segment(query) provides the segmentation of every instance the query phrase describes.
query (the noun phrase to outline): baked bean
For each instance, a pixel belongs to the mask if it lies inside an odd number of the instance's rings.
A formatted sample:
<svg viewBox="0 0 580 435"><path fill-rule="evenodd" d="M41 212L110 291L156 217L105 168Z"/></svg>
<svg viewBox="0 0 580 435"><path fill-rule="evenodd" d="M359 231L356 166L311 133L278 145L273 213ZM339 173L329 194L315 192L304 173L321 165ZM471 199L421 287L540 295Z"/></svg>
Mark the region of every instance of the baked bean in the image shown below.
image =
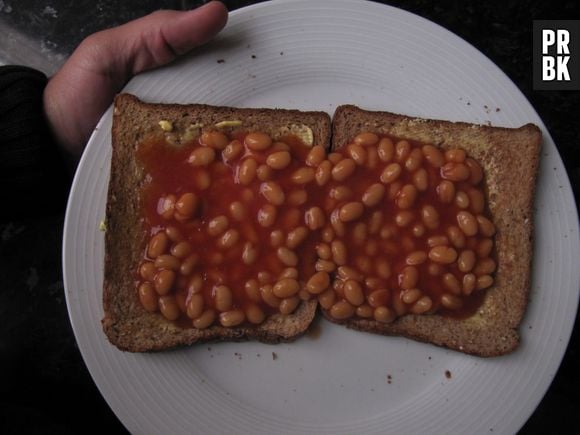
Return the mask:
<svg viewBox="0 0 580 435"><path fill-rule="evenodd" d="M447 230L447 234L450 241L453 246L460 249L464 247L466 242L465 236L464 234L458 227L454 226L450 226Z"/></svg>
<svg viewBox="0 0 580 435"><path fill-rule="evenodd" d="M165 230L165 232L168 238L173 242L181 242L184 238L183 234L181 232L177 227L173 226L168 226Z"/></svg>
<svg viewBox="0 0 580 435"><path fill-rule="evenodd" d="M207 166L215 160L215 151L213 148L205 147L200 147L193 150L188 159L188 163L189 163L193 166Z"/></svg>
<svg viewBox="0 0 580 435"><path fill-rule="evenodd" d="M415 202L416 198L417 198L418 192L415 186L411 184L407 184L402 187L397 196L397 206L402 209L407 209L412 207Z"/></svg>
<svg viewBox="0 0 580 435"><path fill-rule="evenodd" d="M360 285L357 281L351 280L347 280L344 284L343 290L345 299L353 306L358 306L363 304L365 300L364 294L362 289Z"/></svg>
<svg viewBox="0 0 580 435"><path fill-rule="evenodd" d="M430 262L428 265L427 270L428 274L432 276L438 276L442 274L444 272L444 268L440 265L436 263Z"/></svg>
<svg viewBox="0 0 580 435"><path fill-rule="evenodd" d="M256 174L257 178L261 181L268 181L272 179L273 175L273 169L269 166L265 164L262 164L257 167Z"/></svg>
<svg viewBox="0 0 580 435"><path fill-rule="evenodd" d="M222 249L231 249L238 241L240 236L239 232L235 229L229 229L224 233L218 241L218 246Z"/></svg>
<svg viewBox="0 0 580 435"><path fill-rule="evenodd" d="M336 164L335 165L331 172L333 180L341 182L345 180L351 175L352 175L356 168L356 164L353 160L349 158L345 158Z"/></svg>
<svg viewBox="0 0 580 435"><path fill-rule="evenodd" d="M279 306L279 310L281 314L286 315L288 315L294 312L300 303L300 300L298 296L291 296L293 297L286 298L282 300Z"/></svg>
<svg viewBox="0 0 580 435"><path fill-rule="evenodd" d="M188 294L194 294L199 293L202 291L203 287L203 279L201 275L199 274L195 274L190 278L187 287L186 291L187 289Z"/></svg>
<svg viewBox="0 0 580 435"><path fill-rule="evenodd" d="M300 290L300 286L297 280L289 278L285 278L277 282L273 287L273 291L274 295L280 298L287 298L295 295Z"/></svg>
<svg viewBox="0 0 580 435"><path fill-rule="evenodd" d="M310 167L302 167L293 172L291 176L291 180L296 184L303 185L307 184L313 181L315 177L315 170Z"/></svg>
<svg viewBox="0 0 580 435"><path fill-rule="evenodd" d="M455 196L455 185L451 181L447 180L442 180L439 184L436 189L439 199L442 203L446 204L450 204L454 200Z"/></svg>
<svg viewBox="0 0 580 435"><path fill-rule="evenodd" d="M464 273L470 272L473 268L475 264L476 260L475 253L471 250L465 250L460 253L457 261L459 270Z"/></svg>
<svg viewBox="0 0 580 435"><path fill-rule="evenodd" d="M328 288L330 284L330 278L328 273L324 271L319 271L312 275L306 284L306 288L309 293L316 295L320 294Z"/></svg>
<svg viewBox="0 0 580 435"><path fill-rule="evenodd" d="M350 202L340 207L339 217L342 222L349 222L357 219L361 217L364 211L364 207L362 203L358 202Z"/></svg>
<svg viewBox="0 0 580 435"><path fill-rule="evenodd" d="M157 204L157 213L166 219L171 219L173 216L174 207L176 199L175 195L171 194L166 195L160 198Z"/></svg>
<svg viewBox="0 0 580 435"><path fill-rule="evenodd" d="M308 166L315 167L319 166L324 160L326 156L326 152L323 146L317 145L310 150L306 158L305 162Z"/></svg>
<svg viewBox="0 0 580 435"><path fill-rule="evenodd" d="M355 312L356 316L363 318L368 318L373 317L373 314L374 310L369 305L365 304L364 304L357 307L356 308Z"/></svg>
<svg viewBox="0 0 580 435"><path fill-rule="evenodd" d="M475 160L471 158L467 158L465 162L466 166L469 168L470 172L469 182L474 185L478 184L482 181L483 177L483 171L481 167Z"/></svg>
<svg viewBox="0 0 580 435"><path fill-rule="evenodd" d="M429 259L435 263L444 264L450 264L454 262L457 258L457 251L453 248L446 246L436 246L431 248L429 252Z"/></svg>
<svg viewBox="0 0 580 435"><path fill-rule="evenodd" d="M412 228L411 230L414 237L418 238L422 237L425 233L426 231L426 227L421 223L416 223Z"/></svg>
<svg viewBox="0 0 580 435"><path fill-rule="evenodd" d="M482 236L487 237L491 237L495 234L496 230L495 226L492 222L492 221L482 215L477 215L476 219L477 219L478 226L479 232Z"/></svg>
<svg viewBox="0 0 580 435"><path fill-rule="evenodd" d="M297 280L299 276L298 270L296 268L290 267L286 267L280 274L278 278L279 280L287 278L289 278Z"/></svg>
<svg viewBox="0 0 580 435"><path fill-rule="evenodd" d="M158 269L178 271L180 268L181 263L179 259L173 256L168 254L164 254L157 257L154 263L156 268Z"/></svg>
<svg viewBox="0 0 580 435"><path fill-rule="evenodd" d="M255 279L251 279L247 281L246 281L244 285L244 288L246 296L252 301L258 303L262 301L262 299L260 295L260 287L258 281Z"/></svg>
<svg viewBox="0 0 580 435"><path fill-rule="evenodd" d="M249 188L244 188L241 193L241 199L245 202L249 202L255 199L256 196L253 190Z"/></svg>
<svg viewBox="0 0 580 435"><path fill-rule="evenodd" d="M454 181L464 181L468 179L470 175L469 169L464 163L459 163L449 162L442 166L440 172L442 178L447 180Z"/></svg>
<svg viewBox="0 0 580 435"><path fill-rule="evenodd" d="M406 314L409 310L409 306L403 302L403 301L399 294L391 300L391 307L397 316L402 316Z"/></svg>
<svg viewBox="0 0 580 435"><path fill-rule="evenodd" d="M407 289L401 292L401 298L405 304L413 304L423 296L423 292L417 288L410 288L412 289Z"/></svg>
<svg viewBox="0 0 580 435"><path fill-rule="evenodd" d="M347 150L349 155L354 162L358 165L364 165L366 161L367 157L367 153L366 149L362 146L358 144L352 144L348 146Z"/></svg>
<svg viewBox="0 0 580 435"><path fill-rule="evenodd" d="M423 168L419 168L416 172L413 173L412 178L413 183L417 189L419 191L423 192L427 190L429 181L428 180L428 175L427 171Z"/></svg>
<svg viewBox="0 0 580 435"><path fill-rule="evenodd" d="M252 151L262 151L268 148L272 145L272 141L271 137L266 134L259 132L254 132L247 134L244 140L245 145Z"/></svg>
<svg viewBox="0 0 580 435"><path fill-rule="evenodd" d="M343 156L341 153L337 152L333 152L329 154L328 155L328 160L334 165L335 165L340 162L343 158Z"/></svg>
<svg viewBox="0 0 580 435"><path fill-rule="evenodd" d="M284 191L278 183L271 181L261 183L260 188L260 192L266 199L268 201L272 204L278 206L282 205L284 203L285 197Z"/></svg>
<svg viewBox="0 0 580 435"><path fill-rule="evenodd" d="M379 137L374 133L370 132L362 132L364 133L359 133L354 139L354 143L363 146L369 146L374 145L379 141Z"/></svg>
<svg viewBox="0 0 580 435"><path fill-rule="evenodd" d="M326 243L318 243L316 247L316 251L319 258L325 260L330 260L332 257L332 252L330 246Z"/></svg>
<svg viewBox="0 0 580 435"><path fill-rule="evenodd" d="M267 284L260 287L260 292L262 300L269 306L273 308L278 308L281 302L281 299L274 295L272 285Z"/></svg>
<svg viewBox="0 0 580 435"><path fill-rule="evenodd" d="M197 318L193 320L193 326L198 329L205 329L212 325L215 320L216 315L214 310L210 309L206 309L202 314L202 315Z"/></svg>
<svg viewBox="0 0 580 435"><path fill-rule="evenodd" d="M194 175L194 181L197 188L201 190L205 190L208 189L211 184L211 178L210 174L206 170L202 170L198 169L198 170Z"/></svg>
<svg viewBox="0 0 580 435"><path fill-rule="evenodd" d="M201 138L201 143L206 146L217 149L222 150L228 145L229 141L228 137L224 133L217 131L207 131L202 133Z"/></svg>
<svg viewBox="0 0 580 435"><path fill-rule="evenodd" d="M427 245L431 248L438 246L445 246L449 245L449 241L447 237L443 235L435 235L437 236L432 236L427 239Z"/></svg>
<svg viewBox="0 0 580 435"><path fill-rule="evenodd" d="M245 158L241 163L238 168L237 173L237 179L241 185L249 185L253 181L256 176L258 165L255 159L249 158Z"/></svg>
<svg viewBox="0 0 580 435"><path fill-rule="evenodd" d="M192 217L196 212L198 208L199 204L199 200L196 194L190 192L182 194L175 204L175 211L181 215L187 218Z"/></svg>
<svg viewBox="0 0 580 435"><path fill-rule="evenodd" d="M323 309L329 310L333 305L336 299L336 295L335 291L331 288L329 288L322 293L318 295L318 301L320 305Z"/></svg>
<svg viewBox="0 0 580 435"><path fill-rule="evenodd" d="M455 149L449 149L445 151L444 155L447 162L463 163L464 162L466 158L466 154L464 150L457 148Z"/></svg>
<svg viewBox="0 0 580 435"><path fill-rule="evenodd" d="M186 313L189 318L194 319L198 318L203 314L204 308L204 299L203 294L199 293L190 296L186 307Z"/></svg>
<svg viewBox="0 0 580 435"><path fill-rule="evenodd" d="M329 160L324 160L316 169L315 177L316 181L319 186L323 186L329 182L332 176L332 164Z"/></svg>
<svg viewBox="0 0 580 435"><path fill-rule="evenodd" d="M370 146L365 148L367 154L366 163L366 167L371 170L376 168L378 164L379 160L377 149L377 148L373 146Z"/></svg>
<svg viewBox="0 0 580 435"><path fill-rule="evenodd" d="M396 319L396 313L392 310L385 306L381 306L374 309L373 316L376 321L383 323L389 323Z"/></svg>
<svg viewBox="0 0 580 435"><path fill-rule="evenodd" d="M485 289L489 287L493 284L493 278L489 275L484 275L477 277L476 286L477 290L480 290Z"/></svg>
<svg viewBox="0 0 580 435"><path fill-rule="evenodd" d="M463 232L467 236L475 236L478 231L478 223L476 219L470 212L466 211L460 211L457 215L456 219L459 227Z"/></svg>
<svg viewBox="0 0 580 435"><path fill-rule="evenodd" d="M367 299L370 306L376 308L380 306L384 306L388 304L390 298L390 294L389 290L385 289L379 289L375 290L369 294Z"/></svg>
<svg viewBox="0 0 580 435"><path fill-rule="evenodd" d="M183 241L176 244L172 247L170 251L173 256L182 259L186 257L191 253L192 249L192 247L190 243L186 241Z"/></svg>
<svg viewBox="0 0 580 435"><path fill-rule="evenodd" d="M354 315L355 309L348 301L342 300L333 304L330 310L330 314L334 319L339 320L344 320L349 318Z"/></svg>
<svg viewBox="0 0 580 435"><path fill-rule="evenodd" d="M286 244L288 248L293 249L297 248L301 244L305 241L308 236L309 232L307 228L303 226L301 226L294 229L289 232L286 238Z"/></svg>
<svg viewBox="0 0 580 435"><path fill-rule="evenodd" d="M261 324L265 319L265 314L261 308L255 303L250 303L245 309L245 316L248 321L249 322L256 325Z"/></svg>
<svg viewBox="0 0 580 435"><path fill-rule="evenodd" d="M398 277L398 282L401 288L406 290L407 289L415 288L417 286L419 277L418 269L413 266L405 266L402 270Z"/></svg>
<svg viewBox="0 0 580 435"><path fill-rule="evenodd" d="M246 213L245 206L239 201L235 201L230 204L229 209L230 213L232 217L235 221L242 221L245 219Z"/></svg>
<svg viewBox="0 0 580 435"><path fill-rule="evenodd" d="M455 203L458 207L462 209L466 209L469 207L470 203L469 196L463 191L458 191L456 194L455 199Z"/></svg>
<svg viewBox="0 0 580 435"><path fill-rule="evenodd" d="M432 145L425 145L421 148L426 160L430 163L430 165L436 168L440 168L444 165L445 161L443 154L440 149Z"/></svg>
<svg viewBox="0 0 580 435"><path fill-rule="evenodd" d="M355 264L358 269L363 273L367 274L372 272L372 262L370 258L366 256L358 256L355 260Z"/></svg>
<svg viewBox="0 0 580 435"><path fill-rule="evenodd" d="M153 284L157 293L162 296L170 292L172 287L175 282L175 271L168 269L164 269L159 272L155 277Z"/></svg>
<svg viewBox="0 0 580 435"><path fill-rule="evenodd" d="M316 230L323 227L326 221L325 215L320 207L314 206L316 207L312 207L305 212L304 219L306 226L311 230Z"/></svg>
<svg viewBox="0 0 580 435"><path fill-rule="evenodd" d="M233 304L233 296L232 292L229 287L223 285L219 285L214 287L213 292L215 307L218 311L223 312L227 311L231 309Z"/></svg>
<svg viewBox="0 0 580 435"><path fill-rule="evenodd" d="M462 300L457 296L449 293L446 293L441 296L441 303L444 307L448 309L455 310L461 308L463 304Z"/></svg>
<svg viewBox="0 0 580 435"><path fill-rule="evenodd" d="M420 149L416 148L410 152L409 156L405 161L405 167L409 172L413 172L417 171L420 167L422 163L423 157L423 155Z"/></svg>
<svg viewBox="0 0 580 435"><path fill-rule="evenodd" d="M208 222L207 231L211 237L215 237L224 233L228 229L229 225L229 221L227 217L223 215L215 217Z"/></svg>
<svg viewBox="0 0 580 435"><path fill-rule="evenodd" d="M220 313L219 317L219 321L222 326L227 327L232 327L237 326L241 324L245 321L245 315L244 311L237 309L231 310Z"/></svg>
<svg viewBox="0 0 580 435"><path fill-rule="evenodd" d="M422 251L414 251L407 255L406 259L406 263L407 265L411 265L413 266L422 264L427 260L427 256L426 252Z"/></svg>
<svg viewBox="0 0 580 435"><path fill-rule="evenodd" d="M411 144L406 140L399 140L395 146L395 157L397 161L402 163L403 162L408 158L411 152Z"/></svg>
<svg viewBox="0 0 580 435"><path fill-rule="evenodd" d="M352 194L353 194L352 190L348 187L344 185L340 185L332 188L329 193L329 197L337 200L338 201L343 201L351 198Z"/></svg>
<svg viewBox="0 0 580 435"><path fill-rule="evenodd" d="M295 206L299 206L305 204L308 199L308 195L306 191L304 190L292 190L288 195L287 200L288 204Z"/></svg>
<svg viewBox="0 0 580 435"><path fill-rule="evenodd" d="M301 223L302 213L301 209L296 208L292 208L287 210L280 216L280 220L282 228L286 228L289 229L298 227Z"/></svg>
<svg viewBox="0 0 580 435"><path fill-rule="evenodd" d="M269 155L266 160L266 164L270 167L274 169L279 170L286 168L290 164L291 160L291 154L287 151L278 151Z"/></svg>
<svg viewBox="0 0 580 435"><path fill-rule="evenodd" d="M477 278L474 274L470 273L464 275L462 285L462 290L463 294L468 295L472 293L476 286L477 282Z"/></svg>
<svg viewBox="0 0 580 435"><path fill-rule="evenodd" d="M140 284L138 289L139 297L140 302L144 309L149 312L153 312L157 311L158 307L158 297L155 289L153 285L149 282L145 282Z"/></svg>
<svg viewBox="0 0 580 435"><path fill-rule="evenodd" d="M263 227L270 227L275 223L277 215L277 211L276 207L271 204L265 204L258 210L257 219L258 223Z"/></svg>
<svg viewBox="0 0 580 435"><path fill-rule="evenodd" d="M377 258L375 265L376 273L379 277L383 279L387 279L391 277L392 271L390 264L388 260L384 258L379 258L378 260Z"/></svg>
<svg viewBox="0 0 580 435"><path fill-rule="evenodd" d="M231 161L236 159L242 154L243 150L243 146L241 142L237 140L234 140L228 144L222 152L222 157L224 161Z"/></svg>
<svg viewBox="0 0 580 435"><path fill-rule="evenodd" d="M435 229L439 227L440 222L440 218L439 214L436 209L436 208L431 205L424 205L421 209L421 214L422 220L426 227L430 229Z"/></svg>
<svg viewBox="0 0 580 435"><path fill-rule="evenodd" d="M213 252L209 254L208 258L208 262L210 265L214 265L214 266L222 264L224 260L224 256L222 253L218 252Z"/></svg>
<svg viewBox="0 0 580 435"><path fill-rule="evenodd" d="M480 258L484 258L488 257L491 253L493 248L493 241L490 239L482 239L478 244L476 248L476 252L478 257Z"/></svg>
<svg viewBox="0 0 580 435"><path fill-rule="evenodd" d="M160 297L159 298L158 303L161 314L168 320L173 321L180 317L180 310L176 300L173 295L165 295Z"/></svg>
<svg viewBox="0 0 580 435"><path fill-rule="evenodd" d="M294 251L293 251L283 246L278 248L276 252L278 258L284 265L293 267L297 265L298 263L298 258Z"/></svg>
<svg viewBox="0 0 580 435"><path fill-rule="evenodd" d="M491 275L495 271L497 266L495 261L491 258L487 257L489 258L480 259L473 270L473 273L478 276L485 275Z"/></svg>
<svg viewBox="0 0 580 435"><path fill-rule="evenodd" d="M257 259L258 255L258 251L256 247L251 243L247 241L244 245L242 252L242 260L244 264L249 265L254 264Z"/></svg>
<svg viewBox="0 0 580 435"><path fill-rule="evenodd" d="M335 264L342 265L346 264L347 258L347 249L345 245L342 241L338 240L334 240L331 244L332 257Z"/></svg>
<svg viewBox="0 0 580 435"><path fill-rule="evenodd" d="M428 311L432 308L432 301L430 297L426 295L425 295L415 302L412 306L410 310L412 313L417 314L422 314Z"/></svg>
<svg viewBox="0 0 580 435"><path fill-rule="evenodd" d="M274 152L279 151L290 151L290 147L284 142L280 141L274 141L270 149L270 151Z"/></svg>
<svg viewBox="0 0 580 435"><path fill-rule="evenodd" d="M358 281L362 281L362 276L356 270L351 267L347 266L339 266L338 269L338 274L341 279L345 280L352 279Z"/></svg>
<svg viewBox="0 0 580 435"><path fill-rule="evenodd" d="M380 179L382 183L386 184L394 182L400 175L402 171L402 169L399 163L391 163L386 166L380 176Z"/></svg>
<svg viewBox="0 0 580 435"><path fill-rule="evenodd" d="M474 188L470 188L467 192L469 199L470 205L470 209L473 213L477 215L483 213L485 205L485 201L483 192Z"/></svg>
<svg viewBox="0 0 580 435"><path fill-rule="evenodd" d="M141 264L139 268L139 273L140 275L144 280L151 281L154 279L156 273L156 269L153 262L146 261Z"/></svg>
<svg viewBox="0 0 580 435"><path fill-rule="evenodd" d="M382 138L379 143L377 149L378 155L381 161L386 163L391 161L393 159L395 152L395 146L390 138Z"/></svg>
<svg viewBox="0 0 580 435"><path fill-rule="evenodd" d="M320 259L316 261L315 266L315 270L318 271L323 271L329 273L333 272L336 268L336 264L332 262L332 261Z"/></svg>
<svg viewBox="0 0 580 435"><path fill-rule="evenodd" d="M414 219L414 215L412 211L405 210L398 212L395 216L395 222L397 226L402 227L406 227L410 225Z"/></svg>
<svg viewBox="0 0 580 435"><path fill-rule="evenodd" d="M163 232L157 232L151 239L148 245L147 253L150 258L154 259L163 254L167 252L170 244L167 235Z"/></svg>
<svg viewBox="0 0 580 435"><path fill-rule="evenodd" d="M445 273L442 278L443 285L444 285L446 289L450 291L452 293L458 295L460 295L462 291L462 286L458 279L451 273Z"/></svg>
<svg viewBox="0 0 580 435"><path fill-rule="evenodd" d="M372 213L368 221L368 233L372 235L376 234L380 231L384 216L382 212L382 211L379 210Z"/></svg>

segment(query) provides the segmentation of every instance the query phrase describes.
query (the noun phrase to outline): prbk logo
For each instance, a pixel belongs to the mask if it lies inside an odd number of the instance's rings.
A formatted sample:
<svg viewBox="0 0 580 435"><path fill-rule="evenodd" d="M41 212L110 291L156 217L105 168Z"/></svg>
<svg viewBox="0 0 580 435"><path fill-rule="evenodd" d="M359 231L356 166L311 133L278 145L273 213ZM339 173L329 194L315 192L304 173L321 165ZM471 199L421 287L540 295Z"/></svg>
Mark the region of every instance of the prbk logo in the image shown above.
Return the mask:
<svg viewBox="0 0 580 435"><path fill-rule="evenodd" d="M580 90L580 20L534 20L533 25L533 84L535 90Z"/></svg>

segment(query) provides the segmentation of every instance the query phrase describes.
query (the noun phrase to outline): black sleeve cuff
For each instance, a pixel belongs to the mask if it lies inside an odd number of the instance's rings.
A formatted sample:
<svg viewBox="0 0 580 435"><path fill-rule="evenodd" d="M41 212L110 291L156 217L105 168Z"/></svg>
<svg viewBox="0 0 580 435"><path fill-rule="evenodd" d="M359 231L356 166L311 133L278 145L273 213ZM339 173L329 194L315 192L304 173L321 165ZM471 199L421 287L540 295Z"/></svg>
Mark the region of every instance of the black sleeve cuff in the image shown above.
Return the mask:
<svg viewBox="0 0 580 435"><path fill-rule="evenodd" d="M2 66L0 70L0 205L0 220L4 221L63 213L65 207L70 181L64 161L49 131L43 110L43 92L48 80L44 74L30 68L18 66Z"/></svg>

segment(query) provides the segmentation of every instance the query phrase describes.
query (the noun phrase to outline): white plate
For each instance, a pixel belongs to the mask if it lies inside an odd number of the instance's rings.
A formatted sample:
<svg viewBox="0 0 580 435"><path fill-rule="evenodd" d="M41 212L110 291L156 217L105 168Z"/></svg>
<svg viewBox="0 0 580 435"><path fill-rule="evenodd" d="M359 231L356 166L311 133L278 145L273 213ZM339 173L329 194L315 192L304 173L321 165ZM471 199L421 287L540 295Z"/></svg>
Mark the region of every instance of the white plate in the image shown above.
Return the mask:
<svg viewBox="0 0 580 435"><path fill-rule="evenodd" d="M109 171L111 110L104 115L91 139L75 177L66 217L63 262L68 309L80 350L99 389L123 424L133 433L408 433L515 433L528 418L551 383L567 345L578 303L579 267L578 220L569 182L553 141L533 108L508 78L484 56L461 39L425 19L391 7L352 0L326 1L300 0L258 4L232 13L227 28L213 44L174 65L134 78L125 89L148 101L199 102L222 105L279 107L333 111L340 102L420 116L511 126L532 122L542 127L544 140L536 206L536 251L530 307L522 325L522 348L508 356L490 359L476 358L403 339L354 332L322 321L319 338L305 337L292 344L227 343L197 346L178 351L147 355L123 353L108 344L101 330L101 291L103 275L103 235L98 229L104 210Z"/></svg>

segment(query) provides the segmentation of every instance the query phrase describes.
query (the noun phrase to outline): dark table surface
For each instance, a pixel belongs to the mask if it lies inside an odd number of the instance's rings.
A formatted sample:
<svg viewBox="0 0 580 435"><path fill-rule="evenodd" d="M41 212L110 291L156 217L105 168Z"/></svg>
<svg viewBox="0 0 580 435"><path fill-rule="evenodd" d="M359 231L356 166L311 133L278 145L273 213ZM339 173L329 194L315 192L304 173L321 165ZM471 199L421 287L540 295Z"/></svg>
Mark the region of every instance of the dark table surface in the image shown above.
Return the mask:
<svg viewBox="0 0 580 435"><path fill-rule="evenodd" d="M83 362L68 319L61 270L61 243L64 215L22 221L0 222L0 433L56 433L60 434L93 433L125 433L124 429L101 396ZM414 0L383 2L420 15L441 25L468 41L496 63L514 82L529 100L545 123L559 149L573 186L577 203L580 190L580 91L534 91L532 85L532 21L539 19L571 19L580 17L577 3L573 1L510 0L486 2ZM0 0L0 34L9 28L0 41L1 62L10 63L23 59L18 56L11 57L9 48L27 44L29 64L50 73L54 72L84 37L97 30L116 25L160 8L182 9L203 3L199 1L167 1L133 0L122 2L107 0L78 1L58 0ZM521 430L521 434L559 434L578 433L580 425L579 329L577 320L569 346L554 381L536 410ZM225 1L230 11L257 1Z"/></svg>

